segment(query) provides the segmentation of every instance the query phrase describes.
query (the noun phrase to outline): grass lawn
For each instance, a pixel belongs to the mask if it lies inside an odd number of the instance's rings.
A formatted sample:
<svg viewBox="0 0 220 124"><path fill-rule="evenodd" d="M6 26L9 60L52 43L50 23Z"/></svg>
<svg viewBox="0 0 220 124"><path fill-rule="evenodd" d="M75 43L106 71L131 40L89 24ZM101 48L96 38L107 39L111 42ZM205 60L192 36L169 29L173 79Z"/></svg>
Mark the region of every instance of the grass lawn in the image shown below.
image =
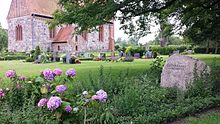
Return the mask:
<svg viewBox="0 0 220 124"><path fill-rule="evenodd" d="M36 64L28 63L20 61L0 61L0 77L4 77L4 74L7 70L12 69L16 70L17 73L21 75L22 74L28 76L32 76L40 74L41 71L47 68L53 69L58 68L59 68L65 71L70 68L72 68L76 69L77 73L77 78L84 79L88 78L89 74L91 74L95 76L98 74L99 69L101 65L104 67L104 72L108 73L110 71L113 76L117 76L120 72L124 72L128 70L128 74L131 76L139 75L149 68L151 63L153 59L137 59L133 62L119 62L115 63L107 62L85 61L84 62L83 60L81 64L76 64L72 65L68 64L64 64L60 62L58 63ZM213 58L217 57L216 61L216 65L217 63L220 67L220 55L201 54L197 54L195 55L191 55L192 57L200 59L204 61L208 64L211 65L213 61ZM163 56L166 60L168 56Z"/></svg>
<svg viewBox="0 0 220 124"><path fill-rule="evenodd" d="M185 123L186 124L219 124L220 122L220 113L211 113L204 115L198 118L194 117L192 117L188 119L187 120Z"/></svg>
<svg viewBox="0 0 220 124"><path fill-rule="evenodd" d="M40 74L41 71L47 68L53 69L58 68L59 68L65 71L70 68L72 68L76 69L78 78L87 78L89 74L93 74L91 75L97 74L101 65L104 67L104 72L108 72L111 71L111 73L115 76L116 76L122 71L127 71L128 69L129 75L137 75L144 72L147 68L149 68L151 61L152 63L152 58L151 60L147 59L138 59L133 62L113 62L115 63L110 62L106 62L86 61L82 61L82 63L80 64L64 64L60 62L58 63L37 64L28 63L20 61L0 61L0 77L3 77L5 72L6 71L10 69L15 69L18 74L22 74L27 76L31 76Z"/></svg>

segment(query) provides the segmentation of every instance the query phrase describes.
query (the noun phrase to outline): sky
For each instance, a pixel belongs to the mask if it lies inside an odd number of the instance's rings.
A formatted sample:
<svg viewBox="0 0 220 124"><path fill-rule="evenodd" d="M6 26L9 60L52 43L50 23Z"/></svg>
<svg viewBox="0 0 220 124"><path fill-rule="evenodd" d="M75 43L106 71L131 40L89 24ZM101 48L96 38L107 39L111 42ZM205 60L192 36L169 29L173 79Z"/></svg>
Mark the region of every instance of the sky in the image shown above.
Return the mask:
<svg viewBox="0 0 220 124"><path fill-rule="evenodd" d="M7 15L10 7L11 0L0 0L0 22L3 28L7 29L8 27L6 17L7 19ZM122 39L126 39L125 40L129 38L128 35L127 35L123 32L124 31L119 29L120 25L119 21L116 20L115 23L115 40L117 40L120 36ZM153 34L150 34L144 37L139 40L140 43L144 43L154 39L156 34L155 33L151 33ZM153 30L151 31L155 32L157 31L157 27L155 27L151 29Z"/></svg>

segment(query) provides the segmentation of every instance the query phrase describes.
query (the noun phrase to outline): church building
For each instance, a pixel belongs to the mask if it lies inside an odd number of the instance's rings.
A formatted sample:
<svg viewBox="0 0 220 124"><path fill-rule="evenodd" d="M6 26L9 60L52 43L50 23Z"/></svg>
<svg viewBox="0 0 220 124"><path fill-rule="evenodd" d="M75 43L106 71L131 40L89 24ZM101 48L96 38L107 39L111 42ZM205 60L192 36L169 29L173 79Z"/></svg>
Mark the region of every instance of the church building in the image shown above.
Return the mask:
<svg viewBox="0 0 220 124"><path fill-rule="evenodd" d="M8 25L8 50L12 52L27 52L33 50L38 46L44 51L67 52L85 52L96 51L100 52L107 51L114 51L114 23L112 22L104 25L100 25L98 31L91 32L89 33L85 32L79 35L74 34L75 28L76 28L74 24L70 25L57 26L55 29L50 30L46 22L49 20L53 19L52 14L58 7L58 3L57 5L58 0L12 0L9 12L7 17Z"/></svg>

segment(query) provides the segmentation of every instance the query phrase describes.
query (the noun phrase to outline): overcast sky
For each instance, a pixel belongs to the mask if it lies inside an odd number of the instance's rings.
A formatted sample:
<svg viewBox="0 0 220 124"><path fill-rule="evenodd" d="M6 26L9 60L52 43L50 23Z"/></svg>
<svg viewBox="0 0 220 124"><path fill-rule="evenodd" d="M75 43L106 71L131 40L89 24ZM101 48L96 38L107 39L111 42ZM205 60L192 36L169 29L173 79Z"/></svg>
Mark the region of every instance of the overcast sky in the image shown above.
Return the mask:
<svg viewBox="0 0 220 124"><path fill-rule="evenodd" d="M0 20L2 27L3 27L7 29L8 28L7 24L7 20L6 19L10 6L11 0L0 0ZM115 40L120 37L123 39L128 39L128 36L125 34L124 34L122 30L119 30L120 24L118 21L115 21ZM150 40L153 40L155 36L155 33L151 34L149 34L149 35L143 38L142 37L140 41L141 43L146 42ZM153 28L154 31L157 31L155 30L157 29Z"/></svg>

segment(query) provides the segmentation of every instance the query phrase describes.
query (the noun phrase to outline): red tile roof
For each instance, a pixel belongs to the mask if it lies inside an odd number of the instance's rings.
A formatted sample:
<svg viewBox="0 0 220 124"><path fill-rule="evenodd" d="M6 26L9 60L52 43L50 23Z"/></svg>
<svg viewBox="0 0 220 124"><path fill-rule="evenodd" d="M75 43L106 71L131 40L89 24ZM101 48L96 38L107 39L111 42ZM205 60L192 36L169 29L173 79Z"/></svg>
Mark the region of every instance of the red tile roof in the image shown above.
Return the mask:
<svg viewBox="0 0 220 124"><path fill-rule="evenodd" d="M66 42L71 39L72 36L74 31L74 27L69 25L69 26L64 27L60 29L56 36L55 35L54 42L52 43Z"/></svg>
<svg viewBox="0 0 220 124"><path fill-rule="evenodd" d="M12 0L10 8L7 19L16 18L16 17L25 16L33 14L39 14L47 16L51 16L53 12L57 9L58 9L58 0Z"/></svg>

